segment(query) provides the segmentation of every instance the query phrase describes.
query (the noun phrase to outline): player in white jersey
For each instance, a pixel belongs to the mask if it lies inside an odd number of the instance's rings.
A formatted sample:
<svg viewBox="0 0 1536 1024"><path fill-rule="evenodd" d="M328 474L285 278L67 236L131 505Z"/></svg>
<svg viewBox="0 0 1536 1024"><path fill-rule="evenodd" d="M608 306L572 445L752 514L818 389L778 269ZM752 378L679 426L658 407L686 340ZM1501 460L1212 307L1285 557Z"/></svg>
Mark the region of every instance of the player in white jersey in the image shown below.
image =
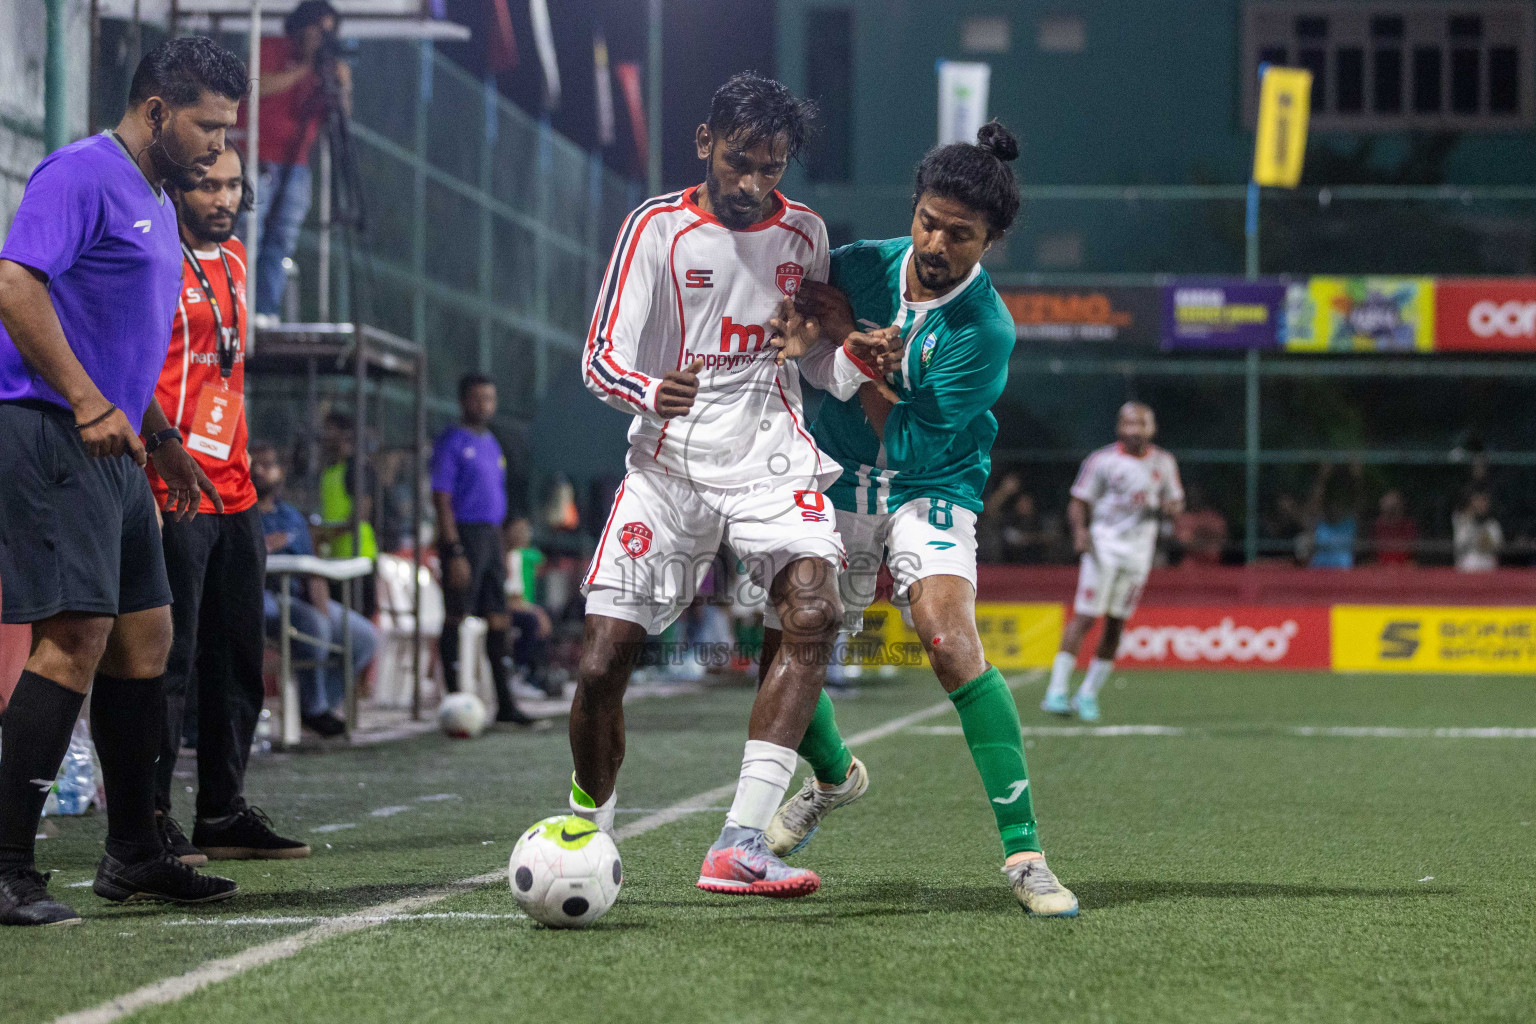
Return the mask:
<svg viewBox="0 0 1536 1024"><path fill-rule="evenodd" d="M1066 627L1041 709L1066 716L1075 711L1086 722L1100 719L1097 696L1113 665L1124 623L1134 611L1152 566L1160 520L1178 517L1185 500L1174 456L1150 443L1156 432L1155 413L1142 402L1127 402L1118 412L1117 443L1098 450L1085 459L1071 492L1068 515L1081 565L1073 617ZM1079 691L1068 701L1070 676L1086 633L1101 616L1105 621L1102 636Z"/></svg>
<svg viewBox="0 0 1536 1024"><path fill-rule="evenodd" d="M706 891L783 897L808 895L820 886L815 872L788 867L767 848L762 835L791 779L798 746L818 699L841 612L835 574L843 556L832 507L822 490L840 474L838 463L821 455L805 426L798 375L792 366L781 367L768 340L768 322L803 279L826 280L829 256L825 226L816 214L776 192L776 185L804 140L811 109L776 81L741 73L715 92L708 121L696 131L697 153L707 168L705 184L644 202L624 223L603 282L584 357L585 383L605 403L632 414L627 469L582 588L587 597L584 644L569 728L574 760L571 810L611 831L625 738L622 700L637 651L687 609L721 542L729 546L785 622L785 638L754 703L738 789L724 829L705 859L697 885Z"/></svg>

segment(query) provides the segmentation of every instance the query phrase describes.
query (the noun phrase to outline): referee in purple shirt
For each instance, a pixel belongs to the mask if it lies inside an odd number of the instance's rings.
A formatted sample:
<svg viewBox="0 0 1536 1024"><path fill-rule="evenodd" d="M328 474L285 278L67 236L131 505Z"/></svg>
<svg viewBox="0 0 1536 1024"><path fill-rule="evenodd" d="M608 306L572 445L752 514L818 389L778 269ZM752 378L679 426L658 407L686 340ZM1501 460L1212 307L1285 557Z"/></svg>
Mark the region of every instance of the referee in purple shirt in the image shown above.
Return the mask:
<svg viewBox="0 0 1536 1024"><path fill-rule="evenodd" d="M496 412L497 394L494 383L485 375L470 373L460 380L461 422L446 429L434 443L431 467L432 495L437 518L440 562L443 574L446 616L440 639L440 654L449 691L458 689L459 626L468 613L487 621L486 650L499 705L495 721L530 726L537 722L518 709L509 684L507 637L511 625L506 602L506 549L502 531L507 514L506 461L500 445L488 427Z"/></svg>
<svg viewBox="0 0 1536 1024"><path fill-rule="evenodd" d="M206 38L188 37L165 42L144 55L131 81L127 112L116 128L52 152L33 172L0 255L0 485L0 619L32 625L32 652L0 725L0 925L66 925L82 920L74 910L49 896L46 877L34 870L34 839L48 789L59 768L86 693L95 687L89 718L109 802L106 848L93 889L108 900L147 899L194 905L234 895L234 881L196 872L166 851L154 821L154 774L165 713L163 678L172 635L171 602L155 500L141 466L150 458L170 491L165 512L178 520L195 515L205 492L220 512L223 504L152 396L166 355L182 277L182 256L175 209L164 187L195 188L222 150L248 83L244 62Z"/></svg>

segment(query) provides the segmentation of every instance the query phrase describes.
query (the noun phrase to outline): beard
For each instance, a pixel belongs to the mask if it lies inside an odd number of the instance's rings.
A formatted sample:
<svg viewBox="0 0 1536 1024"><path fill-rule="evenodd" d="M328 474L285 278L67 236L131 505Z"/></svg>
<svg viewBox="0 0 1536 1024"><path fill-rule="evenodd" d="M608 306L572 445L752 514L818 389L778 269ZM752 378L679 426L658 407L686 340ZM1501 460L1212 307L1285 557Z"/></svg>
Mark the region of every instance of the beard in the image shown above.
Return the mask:
<svg viewBox="0 0 1536 1024"><path fill-rule="evenodd" d="M178 206L178 215L194 237L204 241L215 244L224 244L234 235L236 219L232 216L218 227L212 226L209 218L202 218L182 204Z"/></svg>
<svg viewBox="0 0 1536 1024"><path fill-rule="evenodd" d="M914 269L919 282L928 290L937 292L946 290L957 282L957 278L951 271L948 264L941 260L929 261L923 257L917 255L914 259Z"/></svg>
<svg viewBox="0 0 1536 1024"><path fill-rule="evenodd" d="M706 173L706 188L714 215L725 227L734 230L742 230L762 220L763 204L759 203L746 204L736 197L726 197L711 166Z"/></svg>
<svg viewBox="0 0 1536 1024"><path fill-rule="evenodd" d="M184 160L172 153L163 131L155 135L148 149L151 160L162 181L183 192L193 190L200 184L217 157L198 160Z"/></svg>
<svg viewBox="0 0 1536 1024"><path fill-rule="evenodd" d="M253 486L259 499L263 499L277 492L281 486L281 483L275 482L270 482L253 474L252 479Z"/></svg>

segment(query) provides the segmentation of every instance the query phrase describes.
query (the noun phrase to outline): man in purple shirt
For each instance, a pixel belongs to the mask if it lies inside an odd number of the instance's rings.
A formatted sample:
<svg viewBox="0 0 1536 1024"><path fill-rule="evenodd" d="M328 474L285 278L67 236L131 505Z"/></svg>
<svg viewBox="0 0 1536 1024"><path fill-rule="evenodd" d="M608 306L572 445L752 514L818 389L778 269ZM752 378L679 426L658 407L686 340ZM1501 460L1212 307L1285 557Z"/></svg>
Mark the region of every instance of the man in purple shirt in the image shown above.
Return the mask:
<svg viewBox="0 0 1536 1024"><path fill-rule="evenodd" d="M172 634L171 601L154 498L141 467L150 457L169 490L166 512L179 519L197 514L201 490L221 512L223 504L152 396L167 350L180 285L182 256L175 212L164 185L194 189L221 152L248 82L243 62L204 37L164 42L143 57L131 82L127 111L117 128L51 153L33 172L0 255L0 495L0 620L32 625L32 652L0 726L0 925L64 925L81 921L73 909L49 897L44 876L35 871L33 843L44 799L61 763L85 695L95 683L90 720L108 798L108 835L93 890L105 899L206 903L234 895L235 882L193 871L166 851L154 818L154 773L165 711L163 677Z"/></svg>
<svg viewBox="0 0 1536 1024"><path fill-rule="evenodd" d="M494 383L486 376L472 372L460 380L461 422L446 429L435 441L430 474L438 527L440 564L443 572L446 616L440 639L440 654L449 691L458 690L459 627L467 613L479 616L487 622L486 650L499 705L496 720L530 727L536 722L517 708L509 683L507 633L511 625L506 604L506 551L501 533L507 510L505 457L489 425L496 412L497 395Z"/></svg>

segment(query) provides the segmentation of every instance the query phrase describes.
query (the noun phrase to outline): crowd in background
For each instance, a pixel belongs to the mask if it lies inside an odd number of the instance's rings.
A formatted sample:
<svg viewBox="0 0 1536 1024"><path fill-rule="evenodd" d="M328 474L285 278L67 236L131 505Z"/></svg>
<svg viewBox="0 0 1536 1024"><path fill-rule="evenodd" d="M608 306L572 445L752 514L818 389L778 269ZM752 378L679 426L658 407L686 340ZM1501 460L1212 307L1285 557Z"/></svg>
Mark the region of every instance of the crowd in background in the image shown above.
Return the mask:
<svg viewBox="0 0 1536 1024"><path fill-rule="evenodd" d="M1265 504L1259 528L1261 560L1322 569L1347 569L1359 566L1452 565L1468 573L1531 564L1536 555L1536 543L1525 528L1508 528L1518 496L1503 492L1484 453L1472 453L1459 485L1416 495L1391 482L1374 482L1362 464L1320 465L1305 489L1276 491ZM980 560L984 563L1022 565L1068 564L1076 561L1065 519L1066 491L1056 494L1028 486L1028 469L996 468L977 527ZM1236 514L1228 516L1186 467L1187 506L1180 516L1162 526L1157 559L1164 566L1240 565L1244 559L1240 493L1223 495Z"/></svg>

